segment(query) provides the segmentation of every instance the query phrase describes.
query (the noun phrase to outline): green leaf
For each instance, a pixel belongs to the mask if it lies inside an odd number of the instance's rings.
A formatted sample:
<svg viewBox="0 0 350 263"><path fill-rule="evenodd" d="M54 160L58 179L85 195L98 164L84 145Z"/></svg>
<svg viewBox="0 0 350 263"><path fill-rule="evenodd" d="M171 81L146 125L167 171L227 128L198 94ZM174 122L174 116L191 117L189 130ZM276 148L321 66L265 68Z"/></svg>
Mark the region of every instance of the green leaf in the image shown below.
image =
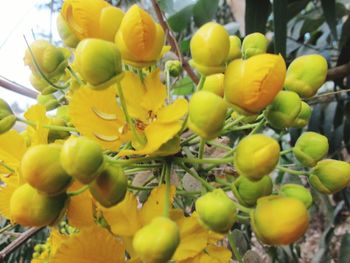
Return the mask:
<svg viewBox="0 0 350 263"><path fill-rule="evenodd" d="M306 33L310 33L316 31L324 22L325 21L323 17L318 17L320 18L312 19L305 19L305 21L300 31L300 37L304 36Z"/></svg>
<svg viewBox="0 0 350 263"><path fill-rule="evenodd" d="M341 243L341 245L339 255L339 263L344 263L349 262L350 256L350 235L349 233L345 233L343 237Z"/></svg>
<svg viewBox="0 0 350 263"><path fill-rule="evenodd" d="M321 2L323 10L324 15L327 23L330 28L332 34L335 40L337 40L338 39L336 27L337 22L336 19L336 1L334 0L321 0Z"/></svg>
<svg viewBox="0 0 350 263"><path fill-rule="evenodd" d="M163 12L165 12L169 14L172 14L174 11L174 1L172 0L158 0L158 3Z"/></svg>
<svg viewBox="0 0 350 263"><path fill-rule="evenodd" d="M194 84L192 80L187 76L177 82L174 86L172 92L173 95L183 95L183 96L192 94L194 90Z"/></svg>
<svg viewBox="0 0 350 263"><path fill-rule="evenodd" d="M200 0L194 5L193 10L194 19L195 23L198 27L212 20L218 8L219 0Z"/></svg>
<svg viewBox="0 0 350 263"><path fill-rule="evenodd" d="M287 4L287 0L274 0L273 6L274 26L274 44L275 54L280 53L285 59L286 55L286 48L287 26L287 18L286 14L288 13Z"/></svg>
<svg viewBox="0 0 350 263"><path fill-rule="evenodd" d="M191 20L193 13L193 9L194 5L193 4L185 7L178 12L168 18L168 22L172 30L176 32L180 32L186 28Z"/></svg>
<svg viewBox="0 0 350 263"><path fill-rule="evenodd" d="M246 0L245 22L245 31L246 35L252 33L256 32L265 33L267 20L271 10L271 4L269 0Z"/></svg>
<svg viewBox="0 0 350 263"><path fill-rule="evenodd" d="M296 1L288 1L288 13L287 11L288 20L290 20L291 19L302 11L310 1L311 0L300 0Z"/></svg>

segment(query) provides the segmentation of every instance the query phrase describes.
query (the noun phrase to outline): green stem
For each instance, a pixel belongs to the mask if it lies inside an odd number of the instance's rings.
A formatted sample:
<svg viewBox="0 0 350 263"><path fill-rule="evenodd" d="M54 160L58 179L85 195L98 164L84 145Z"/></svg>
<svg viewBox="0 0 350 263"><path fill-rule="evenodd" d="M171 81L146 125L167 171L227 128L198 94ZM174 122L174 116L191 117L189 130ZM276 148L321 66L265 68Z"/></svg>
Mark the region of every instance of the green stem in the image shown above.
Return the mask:
<svg viewBox="0 0 350 263"><path fill-rule="evenodd" d="M68 196L70 197L79 195L89 189L89 185L86 185L82 187L76 191L68 192L67 193Z"/></svg>
<svg viewBox="0 0 350 263"><path fill-rule="evenodd" d="M170 194L170 190L171 186L170 181L171 167L171 163L166 163L165 176L166 189L165 196L165 202L164 206L163 215L164 216L169 218L170 214L171 199Z"/></svg>
<svg viewBox="0 0 350 263"><path fill-rule="evenodd" d="M44 124L43 127L51 130L62 131L73 132L77 132L76 128L63 126L54 125L50 125ZM24 123L31 126L35 127L38 125L34 122L29 120L23 119L19 117L16 117L17 121Z"/></svg>
<svg viewBox="0 0 350 263"><path fill-rule="evenodd" d="M191 134L193 135L188 136L185 140L180 143L181 146L183 146L190 142L192 140L198 137L196 134Z"/></svg>
<svg viewBox="0 0 350 263"><path fill-rule="evenodd" d="M237 209L245 213L250 214L250 212L254 209L246 207L242 205L235 201L233 201Z"/></svg>
<svg viewBox="0 0 350 263"><path fill-rule="evenodd" d="M130 168L142 168L146 169L153 168L158 168L162 166L162 164L160 163L155 163L153 164L132 164L127 167Z"/></svg>
<svg viewBox="0 0 350 263"><path fill-rule="evenodd" d="M239 117L231 122L227 123L223 129L225 130L228 129L232 128L237 124L241 122L245 117L246 116L239 116Z"/></svg>
<svg viewBox="0 0 350 263"><path fill-rule="evenodd" d="M165 71L166 79L167 95L167 103L170 104L170 98L171 94L170 96L171 89L170 74L169 70L167 70Z"/></svg>
<svg viewBox="0 0 350 263"><path fill-rule="evenodd" d="M84 83L82 81L74 71L71 67L71 66L68 65L67 68L68 70L74 78L75 78L79 85L84 85Z"/></svg>
<svg viewBox="0 0 350 263"><path fill-rule="evenodd" d="M288 148L290 149L287 149L283 151L280 152L280 155L284 155L289 153L293 151L293 148Z"/></svg>
<svg viewBox="0 0 350 263"><path fill-rule="evenodd" d="M266 120L264 119L262 119L254 128L249 134L250 135L257 133L261 128L263 128L266 123Z"/></svg>
<svg viewBox="0 0 350 263"><path fill-rule="evenodd" d="M205 141L202 137L200 140L200 143L198 153L198 159L203 159L204 152L205 146ZM199 169L201 169L201 165L199 165Z"/></svg>
<svg viewBox="0 0 350 263"><path fill-rule="evenodd" d="M233 235L231 231L228 235L228 240L230 244L232 250L236 260L240 263L243 263L243 260L238 250L237 246L233 237Z"/></svg>
<svg viewBox="0 0 350 263"><path fill-rule="evenodd" d="M206 143L210 145L215 146L215 147L224 149L228 151L231 151L232 149L232 148L226 145L219 143L215 141L207 141Z"/></svg>
<svg viewBox="0 0 350 263"><path fill-rule="evenodd" d="M201 193L200 191L196 191L190 192L183 190L181 190L177 189L176 192L177 195L186 196L192 197L196 195L200 195Z"/></svg>
<svg viewBox="0 0 350 263"><path fill-rule="evenodd" d="M151 156L145 157L136 158L126 159L113 159L112 157L108 156L105 155L107 161L111 163L119 164L120 165L127 165L134 164L142 162L148 162L146 161L156 160L160 158L158 157L149 157Z"/></svg>
<svg viewBox="0 0 350 263"><path fill-rule="evenodd" d="M180 158L176 157L178 158L174 158L175 160L180 161L185 163L200 164L223 164L230 163L233 161L233 157L225 158L208 158L204 159L188 158Z"/></svg>
<svg viewBox="0 0 350 263"><path fill-rule="evenodd" d="M130 184L126 187L128 187L128 189L142 191L144 190L149 191L153 190L153 187L138 186L134 186Z"/></svg>
<svg viewBox="0 0 350 263"><path fill-rule="evenodd" d="M0 234L1 234L9 230L10 230L16 226L17 225L15 225L10 224L0 229Z"/></svg>
<svg viewBox="0 0 350 263"><path fill-rule="evenodd" d="M201 75L200 80L196 88L196 91L200 91L203 87L206 77L205 75Z"/></svg>
<svg viewBox="0 0 350 263"><path fill-rule="evenodd" d="M289 174L296 175L303 175L308 176L309 174L309 172L305 171L299 171L283 167L284 166L277 166L277 169L281 171L285 172Z"/></svg>
<svg viewBox="0 0 350 263"><path fill-rule="evenodd" d="M164 162L162 166L162 168L160 176L158 183L158 187L159 185L160 187L163 182L166 170L166 163Z"/></svg>
<svg viewBox="0 0 350 263"><path fill-rule="evenodd" d="M221 133L221 135L223 135L229 132L235 131L239 131L249 129L255 128L260 124L258 123L254 123L252 124L248 124L236 127L230 128L232 129L223 130Z"/></svg>
<svg viewBox="0 0 350 263"><path fill-rule="evenodd" d="M232 149L223 156L223 159L227 158L232 155L233 155L236 150L236 148L234 148ZM209 171L218 165L219 164L213 164L205 168L206 171ZM231 157L232 159L233 161L233 157Z"/></svg>
<svg viewBox="0 0 350 263"><path fill-rule="evenodd" d="M8 170L12 173L16 172L15 171L14 169L7 165L4 161L0 161L0 165L2 166Z"/></svg>

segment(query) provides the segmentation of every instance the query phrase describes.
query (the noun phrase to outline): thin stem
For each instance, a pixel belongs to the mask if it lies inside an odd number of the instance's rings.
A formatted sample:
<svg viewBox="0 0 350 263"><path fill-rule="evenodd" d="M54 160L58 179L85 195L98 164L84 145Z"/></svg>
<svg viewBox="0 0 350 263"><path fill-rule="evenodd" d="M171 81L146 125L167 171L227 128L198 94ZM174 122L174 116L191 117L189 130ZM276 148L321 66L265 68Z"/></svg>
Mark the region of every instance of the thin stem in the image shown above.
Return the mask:
<svg viewBox="0 0 350 263"><path fill-rule="evenodd" d="M203 159L205 144L206 143L204 139L202 138L201 137L200 142L198 154L198 158L200 159Z"/></svg>
<svg viewBox="0 0 350 263"><path fill-rule="evenodd" d="M293 151L293 148L288 148L290 149L287 149L283 151L280 152L280 154L281 156L289 153Z"/></svg>
<svg viewBox="0 0 350 263"><path fill-rule="evenodd" d="M254 209L246 207L242 205L235 201L233 201L237 209L245 213L250 214L250 212Z"/></svg>
<svg viewBox="0 0 350 263"><path fill-rule="evenodd" d="M144 190L149 191L153 190L153 187L137 186L135 186L130 184L126 187L128 187L128 189L142 191Z"/></svg>
<svg viewBox="0 0 350 263"><path fill-rule="evenodd" d="M278 167L277 165L277 169L281 171L285 172L289 174L296 175L303 175L308 176L309 174L309 172L305 171L299 171L288 168L286 168L282 166L279 165Z"/></svg>
<svg viewBox="0 0 350 263"><path fill-rule="evenodd" d="M234 148L232 149L223 156L223 159L227 158L232 155L233 155L236 150L236 148ZM218 165L219 164L213 164L205 168L206 171L209 171ZM231 157L232 159L233 161L233 157Z"/></svg>
<svg viewBox="0 0 350 263"><path fill-rule="evenodd" d="M205 75L201 75L200 80L196 88L196 91L200 91L203 87L206 77Z"/></svg>
<svg viewBox="0 0 350 263"><path fill-rule="evenodd" d="M171 95L170 96L171 89L170 74L169 70L166 70L165 72L166 76L166 80L167 94L167 103L170 104L170 100L171 101L170 99Z"/></svg>
<svg viewBox="0 0 350 263"><path fill-rule="evenodd" d="M233 235L231 231L228 236L228 240L230 244L232 250L234 254L235 258L239 263L243 263L243 260L238 250L237 246L233 237Z"/></svg>
<svg viewBox="0 0 350 263"><path fill-rule="evenodd" d="M224 149L228 151L231 151L232 149L232 148L226 145L219 143L215 141L207 141L206 143L210 145L215 146L215 147Z"/></svg>
<svg viewBox="0 0 350 263"><path fill-rule="evenodd" d="M188 143L192 140L198 137L199 136L195 134L191 134L193 135L188 136L185 140L180 143L181 146L186 145Z"/></svg>
<svg viewBox="0 0 350 263"><path fill-rule="evenodd" d="M76 191L68 192L67 193L68 196L73 197L71 196L76 196L81 194L87 190L89 189L89 185L86 185L82 187Z"/></svg>
<svg viewBox="0 0 350 263"><path fill-rule="evenodd" d="M1 234L9 230L10 230L16 226L16 225L9 224L4 227L0 229L0 234Z"/></svg>
<svg viewBox="0 0 350 263"><path fill-rule="evenodd" d="M237 124L241 122L241 121L246 117L242 115L243 116L240 116L231 122L227 123L223 129L225 129L223 130L229 129L233 127Z"/></svg>
<svg viewBox="0 0 350 263"><path fill-rule="evenodd" d="M243 130L250 129L254 128L260 124L258 123L254 123L252 124L248 124L236 127L230 128L232 129L223 130L221 134L223 135L229 132L235 131L239 131Z"/></svg>
<svg viewBox="0 0 350 263"><path fill-rule="evenodd" d="M126 159L113 159L112 157L105 155L107 161L111 163L122 165L122 166L139 163L141 162L145 162L159 159L159 157L149 157L151 156L145 157L136 158Z"/></svg>
<svg viewBox="0 0 350 263"><path fill-rule="evenodd" d="M204 159L188 158L174 158L175 160L180 161L187 163L198 164L225 164L230 163L233 161L233 157L229 157L231 158L208 158Z"/></svg>
<svg viewBox="0 0 350 263"><path fill-rule="evenodd" d="M165 167L166 167L165 172L165 181L166 185L165 198L164 210L163 211L163 216L168 217L169 217L170 213L170 207L171 203L170 196L170 189L171 187L170 182L171 164L172 163L167 163Z"/></svg>
<svg viewBox="0 0 350 263"><path fill-rule="evenodd" d="M162 166L162 168L158 184L159 187L163 182L166 170L166 163L164 162Z"/></svg>
<svg viewBox="0 0 350 263"><path fill-rule="evenodd" d="M260 129L263 128L266 123L266 120L264 119L262 119L254 128L249 134L250 135L254 134L258 132L259 132Z"/></svg>
<svg viewBox="0 0 350 263"><path fill-rule="evenodd" d="M44 124L43 127L51 130L62 131L73 132L77 132L77 130L73 127L62 126L56 125L52 125ZM35 122L18 117L16 117L17 121L19 121L26 124L31 126L36 127L37 125Z"/></svg>
<svg viewBox="0 0 350 263"><path fill-rule="evenodd" d="M74 71L71 67L71 66L68 65L67 68L68 70L74 78L75 78L79 85L83 85L84 83L82 81Z"/></svg>

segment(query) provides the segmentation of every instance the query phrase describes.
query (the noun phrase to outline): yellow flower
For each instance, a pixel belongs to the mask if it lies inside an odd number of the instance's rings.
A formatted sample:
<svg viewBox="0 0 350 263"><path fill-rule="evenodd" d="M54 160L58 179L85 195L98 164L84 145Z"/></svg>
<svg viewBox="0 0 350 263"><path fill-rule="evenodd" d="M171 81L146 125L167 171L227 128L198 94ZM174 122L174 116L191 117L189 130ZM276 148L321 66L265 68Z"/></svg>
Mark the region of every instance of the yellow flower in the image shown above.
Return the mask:
<svg viewBox="0 0 350 263"><path fill-rule="evenodd" d="M91 38L99 38L110 41L113 41L115 35L119 27L124 15L121 9L117 8L102 0L65 0L62 7L61 14L74 34L80 39Z"/></svg>
<svg viewBox="0 0 350 263"><path fill-rule="evenodd" d="M165 52L169 50L169 47L164 47L165 37L163 29L159 24L154 22L153 18L145 11L135 4L127 11L121 23L120 28L115 38L115 41L122 54L122 57L126 63L138 67L145 67L154 64L161 56Z"/></svg>
<svg viewBox="0 0 350 263"><path fill-rule="evenodd" d="M28 135L30 139L31 145L32 146L40 144L47 144L48 140L49 129L43 127L43 125L45 125L49 124L49 120L46 116L46 109L44 105L42 105L38 104L33 106L28 109L24 115L25 118L29 121L35 122L35 126L32 126L28 125L26 129Z"/></svg>
<svg viewBox="0 0 350 263"><path fill-rule="evenodd" d="M144 132L147 142L142 148L134 150L129 150L121 151L119 155L136 154L142 155L145 154L158 154L156 151L160 149L165 144L175 137L180 130L184 122L180 119L188 112L188 102L184 99L178 99L170 105L164 106L164 104L166 97L166 89L160 80L160 71L158 69L147 75L142 84L138 76L130 72L125 72L125 75L121 82L122 87L126 102L128 111L131 117L136 120L136 125L140 131ZM165 151L166 155L175 153L179 151L179 145L172 147L170 151Z"/></svg>

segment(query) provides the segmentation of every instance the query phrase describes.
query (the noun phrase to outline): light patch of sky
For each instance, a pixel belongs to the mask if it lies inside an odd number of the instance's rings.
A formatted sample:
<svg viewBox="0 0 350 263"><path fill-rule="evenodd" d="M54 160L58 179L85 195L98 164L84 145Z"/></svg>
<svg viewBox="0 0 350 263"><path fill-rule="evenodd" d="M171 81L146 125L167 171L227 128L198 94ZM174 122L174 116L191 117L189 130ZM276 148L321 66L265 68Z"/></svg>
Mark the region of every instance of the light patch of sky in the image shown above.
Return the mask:
<svg viewBox="0 0 350 263"><path fill-rule="evenodd" d="M23 58L26 46L23 36L24 34L29 42L33 41L32 29L34 33L44 32L48 33L52 26L53 39L58 40L58 35L55 24L56 18L55 14L51 17L49 9L38 9L38 5L48 3L48 0L16 0L12 1L0 0L0 75L25 86L29 88L32 88L29 81L30 71L23 63ZM25 109L30 105L34 104L35 101L26 97L0 87L0 97L7 101L10 104L17 103L21 108Z"/></svg>

